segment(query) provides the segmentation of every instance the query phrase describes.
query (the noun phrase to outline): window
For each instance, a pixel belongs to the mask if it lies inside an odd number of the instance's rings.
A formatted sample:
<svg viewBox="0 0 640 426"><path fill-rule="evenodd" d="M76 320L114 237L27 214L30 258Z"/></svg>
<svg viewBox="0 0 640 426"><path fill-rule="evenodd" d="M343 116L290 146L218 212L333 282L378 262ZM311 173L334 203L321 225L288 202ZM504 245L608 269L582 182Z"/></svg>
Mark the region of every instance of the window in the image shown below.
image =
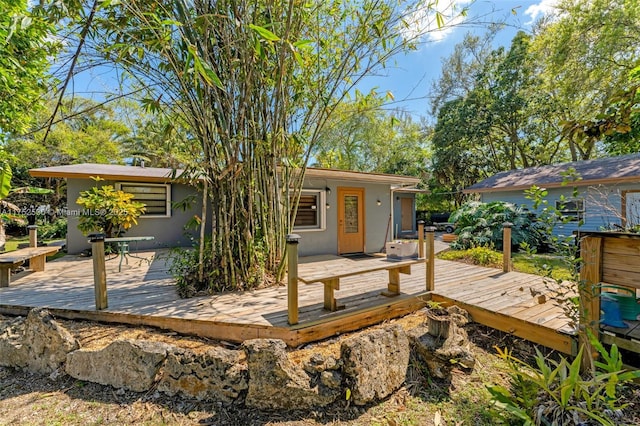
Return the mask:
<svg viewBox="0 0 640 426"><path fill-rule="evenodd" d="M325 191L319 190L302 190L301 193L297 212L294 223L294 230L324 230L326 227L326 219L325 209L326 198Z"/></svg>
<svg viewBox="0 0 640 426"><path fill-rule="evenodd" d="M115 188L134 195L133 200L145 204L145 213L140 218L149 217L171 217L171 186L167 184L125 183L117 183Z"/></svg>
<svg viewBox="0 0 640 426"><path fill-rule="evenodd" d="M556 200L556 208L561 215L566 218L570 221L578 221L584 218L584 199L571 199L569 200Z"/></svg>

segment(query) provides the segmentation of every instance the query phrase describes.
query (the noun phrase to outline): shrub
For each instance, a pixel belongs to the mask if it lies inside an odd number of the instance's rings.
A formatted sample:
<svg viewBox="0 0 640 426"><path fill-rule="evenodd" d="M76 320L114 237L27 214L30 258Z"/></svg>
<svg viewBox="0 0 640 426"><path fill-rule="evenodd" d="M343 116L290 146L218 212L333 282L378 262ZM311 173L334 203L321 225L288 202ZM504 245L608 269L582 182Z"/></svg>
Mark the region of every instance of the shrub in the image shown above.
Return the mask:
<svg viewBox="0 0 640 426"><path fill-rule="evenodd" d="M115 190L112 185L105 185L100 187L95 186L91 189L80 193L80 196L76 202L85 209L80 216L78 227L83 233L88 234L92 232L103 232L108 237L120 235L137 223L137 218L145 211L145 207L143 203L133 201L133 195L119 190Z"/></svg>
<svg viewBox="0 0 640 426"><path fill-rule="evenodd" d="M465 204L451 215L450 221L456 223L456 233L458 237L451 247L458 250L481 246L492 246L499 250L503 250L503 223L508 222L512 223L512 246L519 247L523 244L537 248L543 246L546 238L542 227L538 226L535 220L535 215L513 204L499 201L488 203L472 201Z"/></svg>
<svg viewBox="0 0 640 426"><path fill-rule="evenodd" d="M67 233L67 219L62 217L56 219L52 222L48 222L44 223L38 225L38 234L39 238L47 239L62 238L66 237Z"/></svg>
<svg viewBox="0 0 640 426"><path fill-rule="evenodd" d="M502 267L502 254L488 247L474 247L466 250L453 250L442 253L438 257L444 260L462 260L477 265L492 267Z"/></svg>
<svg viewBox="0 0 640 426"><path fill-rule="evenodd" d="M559 362L548 360L538 351L535 359L536 365L533 367L514 357L508 349L502 350L498 349L499 356L507 362L511 388L500 386L487 386L499 411L494 414L499 418L517 417L522 425L613 425L624 424L623 410L627 406L621 402L619 392L624 385L640 377L640 371L624 371L619 349L613 344L609 352L596 339L592 338L591 343L598 351L603 362L595 362L599 369L592 372L590 378L580 372L584 346L571 363L562 357Z"/></svg>

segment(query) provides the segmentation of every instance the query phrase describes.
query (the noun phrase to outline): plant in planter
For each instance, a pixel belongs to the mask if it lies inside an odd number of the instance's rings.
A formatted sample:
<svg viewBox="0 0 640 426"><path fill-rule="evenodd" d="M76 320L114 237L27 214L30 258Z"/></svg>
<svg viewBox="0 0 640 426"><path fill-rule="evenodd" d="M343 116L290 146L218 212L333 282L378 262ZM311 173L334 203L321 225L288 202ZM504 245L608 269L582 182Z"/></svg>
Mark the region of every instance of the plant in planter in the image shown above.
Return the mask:
<svg viewBox="0 0 640 426"><path fill-rule="evenodd" d="M108 237L120 236L127 230L137 223L137 219L145 210L145 205L139 202L133 201L133 195L120 190L115 190L112 185L105 185L100 187L95 186L89 190L81 192L79 198L75 201L84 208L79 218L79 222L78 227L85 235L94 232L102 232ZM96 182L100 180L99 178L93 178Z"/></svg>

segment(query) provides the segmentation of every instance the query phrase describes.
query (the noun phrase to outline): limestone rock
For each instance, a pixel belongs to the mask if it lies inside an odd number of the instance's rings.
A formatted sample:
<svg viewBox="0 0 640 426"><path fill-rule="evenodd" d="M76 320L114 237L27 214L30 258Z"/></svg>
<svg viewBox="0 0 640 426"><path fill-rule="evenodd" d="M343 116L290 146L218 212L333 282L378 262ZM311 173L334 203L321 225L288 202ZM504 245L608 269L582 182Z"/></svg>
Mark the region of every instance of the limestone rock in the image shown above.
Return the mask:
<svg viewBox="0 0 640 426"><path fill-rule="evenodd" d="M68 353L78 349L80 347L79 343L66 329L56 322L52 315L45 309L38 308L30 310L24 325L23 344L26 350L26 367L32 371L49 374L54 372L64 364Z"/></svg>
<svg viewBox="0 0 640 426"><path fill-rule="evenodd" d="M303 368L294 364L287 358L286 345L283 341L275 339L254 339L243 342L243 347L246 353L249 373L249 382L248 391L245 402L247 406L251 406L263 409L306 409L316 406L326 406L335 400L339 393L317 383L316 377L305 372Z"/></svg>
<svg viewBox="0 0 640 426"><path fill-rule="evenodd" d="M344 364L343 371L346 377L347 386L351 389L352 401L357 405L363 405L376 400L384 398L399 388L404 383L409 362L410 350L409 341L405 332L399 325L395 325L354 336L347 339L341 345L341 358Z"/></svg>
<svg viewBox="0 0 640 426"><path fill-rule="evenodd" d="M75 378L139 392L145 391L151 388L158 372L171 346L164 343L140 340L118 340L99 350L79 350L69 353L67 357L66 368L66 373Z"/></svg>
<svg viewBox="0 0 640 426"><path fill-rule="evenodd" d="M244 352L236 350L214 347L203 353L198 354L188 349L173 348L168 352L166 361L162 369L161 378L158 386L158 390L172 396L180 393L200 400L215 401L230 403L238 399L243 391L247 389L247 366Z"/></svg>
<svg viewBox="0 0 640 426"><path fill-rule="evenodd" d="M25 367L27 364L27 349L22 343L24 331L24 317L18 317L9 321L0 323L0 366L11 367Z"/></svg>

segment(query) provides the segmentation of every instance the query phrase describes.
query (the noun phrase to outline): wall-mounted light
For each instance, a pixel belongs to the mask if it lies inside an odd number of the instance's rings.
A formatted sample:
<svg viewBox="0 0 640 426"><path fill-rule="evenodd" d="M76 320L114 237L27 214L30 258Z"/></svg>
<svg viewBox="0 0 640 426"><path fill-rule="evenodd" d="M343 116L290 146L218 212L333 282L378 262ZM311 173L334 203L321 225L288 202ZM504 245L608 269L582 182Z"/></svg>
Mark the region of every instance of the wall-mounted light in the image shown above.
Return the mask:
<svg viewBox="0 0 640 426"><path fill-rule="evenodd" d="M380 199L379 198L376 202L377 205L380 206L381 206L382 203Z"/></svg>
<svg viewBox="0 0 640 426"><path fill-rule="evenodd" d="M330 209L330 204L328 203L326 203L326 209Z"/></svg>
<svg viewBox="0 0 640 426"><path fill-rule="evenodd" d="M328 195L332 194L331 193L331 189L328 187L326 187L325 190Z"/></svg>

